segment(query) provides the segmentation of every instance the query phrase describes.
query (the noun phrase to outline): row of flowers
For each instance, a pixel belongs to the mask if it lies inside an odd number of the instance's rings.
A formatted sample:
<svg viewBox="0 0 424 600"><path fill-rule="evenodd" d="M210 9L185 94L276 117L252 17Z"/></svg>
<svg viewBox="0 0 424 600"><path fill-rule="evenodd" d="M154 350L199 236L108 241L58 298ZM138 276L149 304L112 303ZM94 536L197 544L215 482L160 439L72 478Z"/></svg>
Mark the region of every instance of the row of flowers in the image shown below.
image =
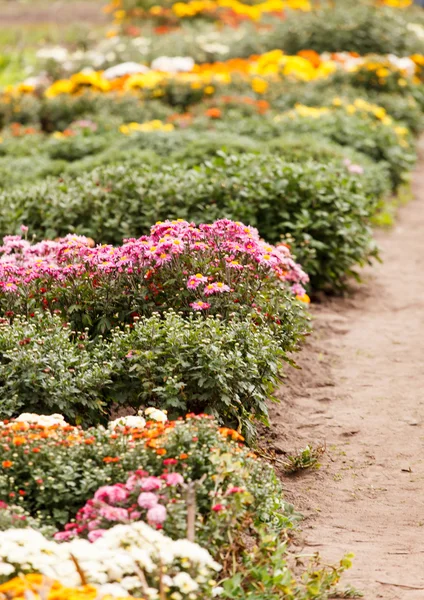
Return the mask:
<svg viewBox="0 0 424 600"><path fill-rule="evenodd" d="M223 589L218 583L228 575L235 557L251 543L243 537L247 527L253 539L259 539L261 527L269 527L277 538L282 527L289 527L293 521L281 496L281 488L271 468L241 446L242 437L235 431L220 427L208 416L187 415L186 420L169 422L163 412L156 409L147 409L144 415L118 418L106 428L84 430L68 425L61 415L42 416L24 413L18 419L0 424L0 465L1 495L9 502L16 502L28 512L29 524L20 516L20 524L0 533L0 582L0 598L27 598L29 589L40 593L40 600L72 598L79 600L134 597L152 600L177 600L220 596ZM70 495L67 487L72 486L77 511L75 519L52 537L53 530L36 531L33 518L41 516L32 502L37 497L43 509L42 530L50 510L51 517L58 516L58 509ZM86 469L85 476L77 480L72 477L77 469ZM7 505L3 500L0 504L0 522ZM101 457L107 452L116 454L119 447L119 456Z"/></svg>
<svg viewBox="0 0 424 600"><path fill-rule="evenodd" d="M267 0L251 4L242 2L238 0L191 0L184 2L167 3L150 5L146 0L112 0L105 8L106 12L112 14L116 25L130 25L147 17L171 20L205 16L212 19L227 22L231 16L236 17L231 22L236 24L238 20L249 19L257 22L265 15L271 14L275 17L283 17L285 10L299 10L303 12L308 12L314 9L314 2L310 0ZM406 8L412 5L413 0L380 0L379 3L395 8Z"/></svg>
<svg viewBox="0 0 424 600"><path fill-rule="evenodd" d="M257 94L264 94L272 82L287 78L302 81L310 81L324 79L338 71L350 73L356 77L363 77L363 73L372 78L381 86L392 79L401 87L422 82L424 58L422 55L400 58L394 56L382 57L360 57L354 54L346 53L319 55L313 51L302 51L296 56L285 55L281 50L274 50L258 56L253 56L247 59L231 59L227 61L198 65L189 57L162 57L153 61L150 68L143 64L129 62L120 64L103 71L86 70L73 75L68 79L60 79L49 85L45 78L31 78L17 86L10 86L3 91L3 100L22 94L43 93L48 99L63 94L78 94L87 89L102 93L116 92L125 93L140 91L155 91L154 97L160 97L162 89L170 85L179 85L202 91L207 96L213 95L217 87L239 81L246 81Z"/></svg>
<svg viewBox="0 0 424 600"><path fill-rule="evenodd" d="M83 317L88 312L93 322L103 321L106 315L121 314L124 321L159 310L207 311L211 314L229 315L235 311L253 311L278 324L281 308L277 309L274 299L280 298L280 307L285 294L290 291L299 301L310 302L303 286L308 280L307 275L293 259L287 245L271 246L262 241L255 229L229 220L220 220L211 225L203 224L198 226L181 220L159 223L152 227L150 236L129 240L119 247L108 245L95 246L93 241L85 237L70 236L58 241L44 241L33 245L19 236L7 236L0 250L0 287L2 292L0 301L5 315L26 314L37 307L58 312L75 323L75 316Z"/></svg>

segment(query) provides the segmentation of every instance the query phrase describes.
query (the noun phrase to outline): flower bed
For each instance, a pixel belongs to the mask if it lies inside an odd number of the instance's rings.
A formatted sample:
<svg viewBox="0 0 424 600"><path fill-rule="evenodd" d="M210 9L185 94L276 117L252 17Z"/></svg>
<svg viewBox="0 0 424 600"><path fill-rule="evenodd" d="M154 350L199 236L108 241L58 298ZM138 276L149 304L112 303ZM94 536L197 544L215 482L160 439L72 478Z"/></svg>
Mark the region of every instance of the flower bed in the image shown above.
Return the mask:
<svg viewBox="0 0 424 600"><path fill-rule="evenodd" d="M88 36L83 48L36 48L33 77L0 91L0 235L5 236L0 251L0 420L0 494L0 600L207 600L307 600L352 595L336 587L351 557L324 568L315 556L308 567L290 556L290 531L300 518L283 497L283 487L270 463L261 461L243 441L255 447L258 424L268 425L268 405L281 374L309 331L308 290L342 291L378 253L370 226L387 198L406 185L416 156L414 136L423 128L424 92L422 43L424 20L419 9L394 10L380 6L409 4L407 0L352 5L342 1L318 7L302 0L273 0L249 5L237 0L201 0L155 5L147 0L114 0L112 8L122 33L94 43Z"/></svg>

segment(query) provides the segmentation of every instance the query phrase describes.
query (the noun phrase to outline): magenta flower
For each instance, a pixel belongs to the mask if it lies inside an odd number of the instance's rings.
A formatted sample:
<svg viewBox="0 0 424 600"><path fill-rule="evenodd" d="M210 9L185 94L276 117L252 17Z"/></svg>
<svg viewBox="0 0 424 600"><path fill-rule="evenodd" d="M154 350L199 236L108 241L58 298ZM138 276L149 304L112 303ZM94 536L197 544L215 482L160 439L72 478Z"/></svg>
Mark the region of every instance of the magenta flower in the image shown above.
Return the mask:
<svg viewBox="0 0 424 600"><path fill-rule="evenodd" d="M156 477L152 476L151 476L142 480L141 484L141 488L143 491L147 491L147 492L159 489L162 487L162 483L160 479Z"/></svg>
<svg viewBox="0 0 424 600"><path fill-rule="evenodd" d="M99 512L100 516L110 521L126 521L128 518L128 513L127 509L123 508L115 507L105 505L100 508Z"/></svg>
<svg viewBox="0 0 424 600"><path fill-rule="evenodd" d="M88 537L89 541L93 543L94 542L98 539L102 537L106 530L102 529L98 529L89 532Z"/></svg>
<svg viewBox="0 0 424 600"><path fill-rule="evenodd" d="M199 301L191 303L190 302L190 306L193 310L198 311L205 310L209 309L211 305L207 302Z"/></svg>
<svg viewBox="0 0 424 600"><path fill-rule="evenodd" d="M347 166L348 171L353 174L357 174L362 175L364 172L364 168L360 165L355 164L351 164Z"/></svg>
<svg viewBox="0 0 424 600"><path fill-rule="evenodd" d="M216 282L210 284L205 287L204 292L206 296L218 293L230 292L231 291L229 286L221 282Z"/></svg>
<svg viewBox="0 0 424 600"><path fill-rule="evenodd" d="M156 495L154 493L150 492L142 492L139 496L137 502L140 507L146 509L150 509L157 505L158 503L158 499Z"/></svg>
<svg viewBox="0 0 424 600"><path fill-rule="evenodd" d="M245 492L243 488L238 487L234 486L236 487L232 487L227 490L227 494L232 494Z"/></svg>
<svg viewBox="0 0 424 600"><path fill-rule="evenodd" d="M303 296L306 292L302 285L298 284L294 284L291 288L292 293L296 296Z"/></svg>
<svg viewBox="0 0 424 600"><path fill-rule="evenodd" d="M162 524L165 520L167 515L166 508L158 503L157 505L149 509L147 513L147 519L149 524L158 525Z"/></svg>
<svg viewBox="0 0 424 600"><path fill-rule="evenodd" d="M177 473L169 473L164 476L164 477L166 481L167 485L172 486L181 485L184 481L184 480L181 474Z"/></svg>
<svg viewBox="0 0 424 600"><path fill-rule="evenodd" d="M189 278L187 282L187 288L190 289L195 289L202 283L206 283L208 278L199 273L197 273L197 274L190 277Z"/></svg>
<svg viewBox="0 0 424 600"><path fill-rule="evenodd" d="M56 541L62 542L66 542L74 538L75 536L75 532L71 530L72 531L68 531L56 532L53 537Z"/></svg>
<svg viewBox="0 0 424 600"><path fill-rule="evenodd" d="M113 503L123 502L128 497L128 493L125 488L118 484L117 485L100 487L95 493L94 498L97 500Z"/></svg>

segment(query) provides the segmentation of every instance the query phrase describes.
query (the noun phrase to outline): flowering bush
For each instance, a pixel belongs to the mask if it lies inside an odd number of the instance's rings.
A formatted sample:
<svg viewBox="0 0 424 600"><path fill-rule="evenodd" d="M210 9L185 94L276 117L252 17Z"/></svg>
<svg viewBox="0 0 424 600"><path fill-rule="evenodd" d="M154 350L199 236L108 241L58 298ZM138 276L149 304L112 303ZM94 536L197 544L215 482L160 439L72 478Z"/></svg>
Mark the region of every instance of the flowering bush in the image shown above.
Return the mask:
<svg viewBox="0 0 424 600"><path fill-rule="evenodd" d="M409 130L405 127L387 119L386 113L380 113L384 119L379 119L376 115L366 110L358 109L353 103L346 106L335 107L331 109L327 107L302 107L301 110L291 111L278 117L280 123L285 125L286 131L311 134L315 132L327 137L340 144L345 145L364 153L377 162L385 162L389 165L393 188L400 185L404 179L405 174L410 170L416 158L414 146Z"/></svg>
<svg viewBox="0 0 424 600"><path fill-rule="evenodd" d="M8 505L5 501L0 501L0 531L4 531L8 529L17 528L24 528L30 526L34 526L35 524L34 520L30 517L22 507L17 505Z"/></svg>
<svg viewBox="0 0 424 600"><path fill-rule="evenodd" d="M205 598L211 598L215 582L211 576L222 568L215 562L207 551L196 544L184 539L174 541L142 522L138 522L128 525L118 525L107 531L93 543L85 540L78 540L62 543L47 540L41 533L31 529L13 529L1 533L0 570L3 576L13 576L19 573L38 573L76 588L81 582L81 572L86 582L100 587L100 591L106 593L110 590L113 596L125 596L129 593L158 597L160 589L163 598L170 598L176 592L188 598L190 593L195 591Z"/></svg>
<svg viewBox="0 0 424 600"><path fill-rule="evenodd" d="M195 169L185 169L178 165L159 170L142 167L127 170L122 166L98 170L86 176L60 183L48 180L29 189L21 189L0 195L0 230L12 232L24 221L36 235L58 236L70 230L101 240L118 241L121 237L146 233L152 220L171 217L192 219L197 222L211 221L224 215L257 226L261 235L272 242L278 242L284 234L291 233L294 251L311 277L313 286L340 285L344 276L366 260L373 252L368 220L378 200L364 189L358 177L351 177L345 167L332 164L292 164L272 155L247 155L241 156L223 156ZM291 121L275 123L275 128L291 130ZM349 123L349 136L364 140ZM295 130L308 131L309 120L304 126L295 122ZM398 168L408 160L408 153L403 152ZM316 218L317 202L320 207L320 219ZM384 151L396 153L389 145ZM326 123L324 132L330 129L331 123ZM374 148L372 139L366 143Z"/></svg>
<svg viewBox="0 0 424 600"><path fill-rule="evenodd" d="M134 596L119 597L114 594L107 593L105 596L102 592L102 587L98 588L93 585L86 585L75 588L71 588L56 581L51 580L40 574L30 574L25 576L21 575L6 582L0 585L0 597L6 597L11 600L27 600L30 593L32 598L37 598L37 600L101 600L132 600L137 600ZM110 584L103 587L103 589L110 589L112 586Z"/></svg>
<svg viewBox="0 0 424 600"><path fill-rule="evenodd" d="M153 311L166 311L169 307L187 314L197 311L214 315L219 314L227 321L233 314L252 315L260 322L281 325L293 302L292 298L307 299L302 283L308 282L308 277L293 259L286 245L270 246L260 240L256 230L228 220L222 220L210 225L203 224L198 227L185 221L163 222L152 227L150 236L128 240L121 247L103 246L93 247L92 240L71 236L57 242L42 242L33 246L19 237L5 237L0 263L1 299L4 314L26 314L39 307L59 313L81 332L85 326L98 333L108 332L113 325L132 321L135 316L151 315Z"/></svg>
<svg viewBox="0 0 424 600"><path fill-rule="evenodd" d="M75 335L70 327L64 327L60 316L37 313L28 320L17 316L11 325L4 323L0 326L0 418L16 417L23 409L49 413L60 410L70 422L88 425L105 422L113 404L136 409L149 404L168 409L173 416L192 411L210 411L223 423L240 425L253 436L255 419L267 422L266 401L277 381L281 362L288 359L284 349L294 348L298 336L305 324L303 317L299 320L294 313L286 315L286 324L273 334L269 328L261 328L250 320L233 319L229 322L196 314L187 319L168 310L162 319L156 314L149 318L136 319L132 327L113 331L111 340L99 338L94 342L89 341L86 334Z"/></svg>
<svg viewBox="0 0 424 600"><path fill-rule="evenodd" d="M77 427L57 425L50 427L16 421L2 424L0 431L0 499L9 502L14 501L46 524L55 524L62 528L96 492L101 486L113 486L117 483L125 483L131 474L141 469L156 479L171 473L179 474L186 483L201 481L196 490L199 529L196 534L198 540L212 546L224 546L229 543L228 530L222 523L233 519L233 502L240 502L244 509L239 513L256 526L268 522L277 530L291 525L293 518L290 509L283 499L280 485L271 466L256 459L249 451L240 446L241 436L236 431L219 427L214 420L206 416L200 417L188 416L185 421L147 421L145 427L91 428L85 431ZM170 532L180 531L183 526L178 510L168 509L175 516L169 520ZM243 489L248 495L227 494L233 488ZM211 510L217 504L222 504L222 511ZM178 495L181 487L167 490ZM234 524L236 529L246 523L240 518L239 525ZM221 524L218 528L215 524L216 518Z"/></svg>

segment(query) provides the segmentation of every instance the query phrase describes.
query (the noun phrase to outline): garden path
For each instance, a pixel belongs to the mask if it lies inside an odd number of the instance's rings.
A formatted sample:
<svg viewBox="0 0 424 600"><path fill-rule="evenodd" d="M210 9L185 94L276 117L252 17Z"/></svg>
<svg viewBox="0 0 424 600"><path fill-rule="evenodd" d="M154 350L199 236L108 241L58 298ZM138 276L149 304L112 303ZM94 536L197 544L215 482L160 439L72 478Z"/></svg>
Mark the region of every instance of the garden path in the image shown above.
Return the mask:
<svg viewBox="0 0 424 600"><path fill-rule="evenodd" d="M275 449L279 454L305 446L310 441L325 442L327 447L320 469L284 479L288 497L305 515L298 550L302 553L318 552L326 561L336 561L347 551L355 554L354 564L344 577L344 582L352 584L364 593L364 600L424 600L424 143L421 143L422 156L413 178L415 199L401 209L394 229L377 234L383 262L366 271L365 282L351 297L327 301L312 308L316 330L299 359L302 370L290 375L286 386L281 389L282 404L272 409L274 425L271 435Z"/></svg>

